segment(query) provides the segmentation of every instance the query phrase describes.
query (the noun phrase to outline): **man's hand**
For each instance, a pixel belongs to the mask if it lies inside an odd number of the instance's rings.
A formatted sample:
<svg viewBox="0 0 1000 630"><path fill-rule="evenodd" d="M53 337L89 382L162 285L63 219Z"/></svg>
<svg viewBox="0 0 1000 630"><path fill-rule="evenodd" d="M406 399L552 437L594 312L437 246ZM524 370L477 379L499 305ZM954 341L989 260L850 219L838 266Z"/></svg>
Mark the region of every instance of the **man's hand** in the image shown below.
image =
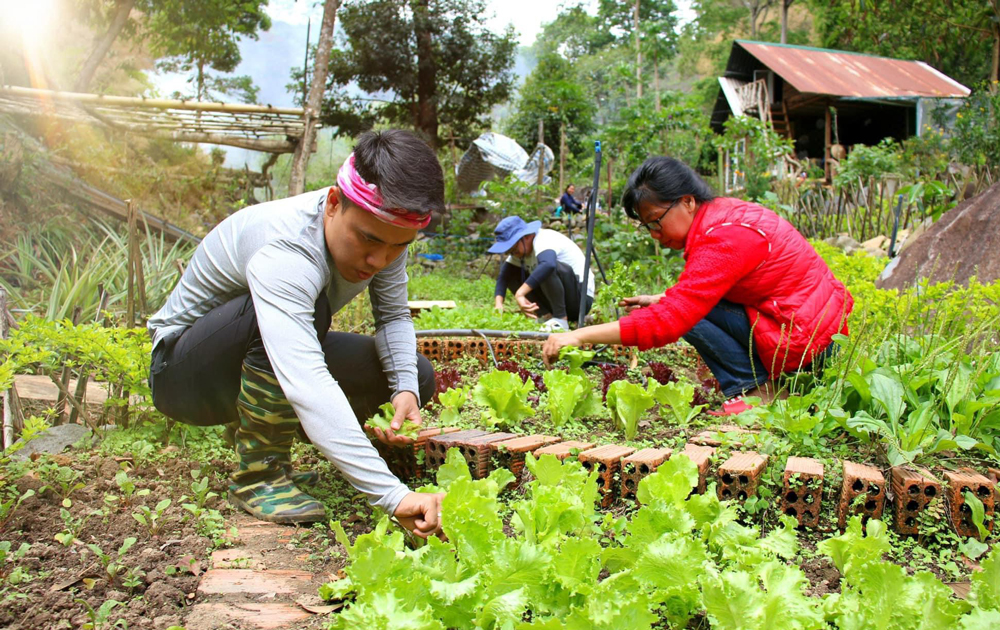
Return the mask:
<svg viewBox="0 0 1000 630"><path fill-rule="evenodd" d="M550 367L558 360L560 351L564 346L577 346L582 345L578 339L576 331L571 332L550 334L543 347L543 359L546 367Z"/></svg>
<svg viewBox="0 0 1000 630"><path fill-rule="evenodd" d="M495 302L494 307L497 312L502 314L504 311L503 305L504 303L504 296L498 295L495 298Z"/></svg>
<svg viewBox="0 0 1000 630"><path fill-rule="evenodd" d="M524 295L515 295L515 298L519 306L522 313L526 316L532 319L537 318L536 313L539 308L537 304L531 301Z"/></svg>
<svg viewBox="0 0 1000 630"><path fill-rule="evenodd" d="M636 309L646 307L658 303L662 295L641 295L639 296L629 297L622 299L619 305L624 307L626 313L629 313Z"/></svg>
<svg viewBox="0 0 1000 630"><path fill-rule="evenodd" d="M384 432L374 427L373 432L380 441L387 445L400 446L405 446L413 443L412 438L396 435L395 432L401 428L406 419L420 426L422 422L417 396L411 392L405 391L396 395L391 401L395 409L395 414L390 424L390 429Z"/></svg>
<svg viewBox="0 0 1000 630"><path fill-rule="evenodd" d="M416 535L424 538L441 533L441 503L445 493L436 494L409 492L398 505L393 515L402 526L411 531Z"/></svg>

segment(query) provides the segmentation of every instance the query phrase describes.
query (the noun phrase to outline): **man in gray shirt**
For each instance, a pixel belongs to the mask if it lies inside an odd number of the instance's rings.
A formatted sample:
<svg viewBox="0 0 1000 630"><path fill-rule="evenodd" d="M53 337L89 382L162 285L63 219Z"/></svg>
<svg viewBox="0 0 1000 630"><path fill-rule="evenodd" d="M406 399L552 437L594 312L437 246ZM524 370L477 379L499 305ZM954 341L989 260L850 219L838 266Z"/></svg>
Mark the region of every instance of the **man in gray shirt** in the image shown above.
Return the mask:
<svg viewBox="0 0 1000 630"><path fill-rule="evenodd" d="M407 305L406 250L435 209L443 209L443 175L434 153L412 133L394 130L365 134L338 174L337 186L240 210L220 223L205 237L166 304L149 321L153 349L150 381L155 406L167 416L192 425L226 425L233 433L241 464L230 480L229 500L259 518L276 522L307 522L325 519L323 505L297 487L310 478L291 471L290 448L299 429L374 506L379 506L421 537L438 532L441 495L412 493L389 470L358 424L391 399L396 411L389 432L376 431L381 441L403 445L410 440L394 434L407 419L420 424L420 405L434 394L434 379L431 364L416 352L415 334ZM329 330L331 316L367 287L377 330L374 338Z"/></svg>

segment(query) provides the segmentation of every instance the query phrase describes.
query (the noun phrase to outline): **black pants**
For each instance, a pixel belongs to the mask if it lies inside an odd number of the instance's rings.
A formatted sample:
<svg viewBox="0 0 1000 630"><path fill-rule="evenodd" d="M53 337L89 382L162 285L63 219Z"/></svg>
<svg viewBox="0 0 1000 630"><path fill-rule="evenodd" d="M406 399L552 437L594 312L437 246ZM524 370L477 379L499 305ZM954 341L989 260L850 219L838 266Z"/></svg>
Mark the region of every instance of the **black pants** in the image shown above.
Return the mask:
<svg viewBox="0 0 1000 630"><path fill-rule="evenodd" d="M578 320L581 306L580 291L580 283L571 267L565 263L559 262L555 271L546 278L536 289L529 292L527 298L539 306L538 317L549 315L561 319L567 319L574 322ZM513 295L524 282L525 276L523 269L514 265L507 265L503 268L506 276L506 286ZM589 313L594 301L590 296L586 296L584 307L584 314Z"/></svg>
<svg viewBox="0 0 1000 630"><path fill-rule="evenodd" d="M152 354L150 382L154 405L163 414L177 421L200 426L226 424L238 421L236 402L240 388L242 367L245 360L252 368L273 372L261 339L251 296L247 294L233 299L211 311L178 336L165 339ZM360 422L364 422L377 412L379 406L390 401L392 393L378 356L374 339L363 335L328 331L331 313L326 297L322 296L316 303L315 317L317 337L321 342L329 372L342 388ZM419 354L417 360L420 401L427 402L433 397L435 386L434 371L429 361Z"/></svg>

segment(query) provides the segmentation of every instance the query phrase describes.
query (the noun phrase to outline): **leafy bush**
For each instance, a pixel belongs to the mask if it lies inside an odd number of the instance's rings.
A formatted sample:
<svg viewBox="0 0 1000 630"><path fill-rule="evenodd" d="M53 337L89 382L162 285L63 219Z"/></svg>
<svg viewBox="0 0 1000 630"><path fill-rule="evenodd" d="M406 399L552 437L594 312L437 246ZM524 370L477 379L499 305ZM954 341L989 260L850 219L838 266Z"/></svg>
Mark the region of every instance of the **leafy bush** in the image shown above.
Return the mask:
<svg viewBox="0 0 1000 630"><path fill-rule="evenodd" d="M966 98L957 112L951 146L955 155L960 162L972 166L984 166L996 169L1000 162L1000 86L997 82L985 83L977 85L970 96Z"/></svg>
<svg viewBox="0 0 1000 630"><path fill-rule="evenodd" d="M898 174L901 166L901 158L895 141L890 138L885 138L877 146L855 145L845 160L841 165L834 179L834 184L839 187L844 185L855 184L860 180L866 182L871 178L879 178L888 174Z"/></svg>
<svg viewBox="0 0 1000 630"><path fill-rule="evenodd" d="M639 419L650 409L655 405L654 396L640 386L624 380L612 382L607 391L606 401L609 409L612 413L619 427L623 429L627 440L635 438Z"/></svg>
<svg viewBox="0 0 1000 630"><path fill-rule="evenodd" d="M775 165L786 156L793 154L793 143L788 139L776 133L769 123L753 117L743 116L729 118L724 124L725 132L718 144L738 160L744 183L746 199L760 199L770 188L771 172Z"/></svg>

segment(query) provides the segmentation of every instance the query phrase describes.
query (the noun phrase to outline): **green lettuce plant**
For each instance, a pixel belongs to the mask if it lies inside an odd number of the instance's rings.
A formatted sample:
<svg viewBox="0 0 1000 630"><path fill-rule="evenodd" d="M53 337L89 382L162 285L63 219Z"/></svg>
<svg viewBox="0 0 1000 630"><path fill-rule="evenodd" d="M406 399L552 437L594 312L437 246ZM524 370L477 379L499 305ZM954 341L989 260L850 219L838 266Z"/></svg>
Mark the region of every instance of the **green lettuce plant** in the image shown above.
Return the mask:
<svg viewBox="0 0 1000 630"><path fill-rule="evenodd" d="M528 394L534 390L534 383L529 379L524 381L516 374L500 370L494 370L481 376L473 392L473 401L487 408L483 413L482 420L490 426L509 426L531 415L534 411L527 402Z"/></svg>
<svg viewBox="0 0 1000 630"><path fill-rule="evenodd" d="M630 440L635 437L639 420L647 411L655 405L654 396L640 386L628 381L620 380L612 383L609 387L607 394L606 401L619 427L624 430L626 439Z"/></svg>
<svg viewBox="0 0 1000 630"><path fill-rule="evenodd" d="M544 399L545 406L548 411L553 422L557 426L562 426L572 419L587 417L601 413L603 407L598 396L594 392L592 384L586 376L557 370L551 370L543 373L543 380L548 391Z"/></svg>
<svg viewBox="0 0 1000 630"><path fill-rule="evenodd" d="M660 405L668 407L676 423L680 425L687 425L704 409L705 405L692 406L695 390L693 384L686 382L669 382L665 384L661 384L651 378L648 383L648 391Z"/></svg>
<svg viewBox="0 0 1000 630"><path fill-rule="evenodd" d="M450 388L438 396L440 402L443 407L439 420L444 425L448 425L454 423L459 419L460 411L467 401L469 393L469 388L465 387L458 387L456 388Z"/></svg>
<svg viewBox="0 0 1000 630"><path fill-rule="evenodd" d="M366 424L369 426L380 429L384 432L390 429L392 419L395 415L395 410L392 403L385 403L379 407L379 413L369 419ZM419 431L419 426L409 420L404 420L403 424L400 429L394 431L395 435L415 440Z"/></svg>

